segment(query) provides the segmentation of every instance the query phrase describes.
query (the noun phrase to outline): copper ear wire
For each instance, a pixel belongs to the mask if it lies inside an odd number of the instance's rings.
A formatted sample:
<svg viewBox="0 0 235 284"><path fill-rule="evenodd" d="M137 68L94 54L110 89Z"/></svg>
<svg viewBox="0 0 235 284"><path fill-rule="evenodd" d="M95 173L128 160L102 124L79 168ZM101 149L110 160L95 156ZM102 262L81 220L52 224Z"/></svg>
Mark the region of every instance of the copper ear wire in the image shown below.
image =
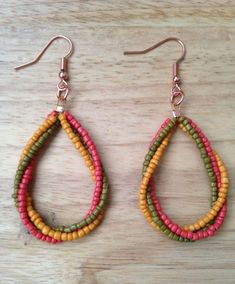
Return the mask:
<svg viewBox="0 0 235 284"><path fill-rule="evenodd" d="M57 85L57 96L58 100L57 105L57 111L63 112L65 103L69 92L68 79L68 60L71 55L72 55L73 51L73 44L71 40L67 37L62 35L58 35L53 37L52 37L39 53L33 60L26 63L18 66L13 69L18 70L27 67L36 63L40 60L42 56L48 48L55 40L60 39L65 39L69 44L69 48L66 54L66 55L61 58L60 69L59 76L60 80Z"/></svg>
<svg viewBox="0 0 235 284"><path fill-rule="evenodd" d="M184 60L186 53L186 48L184 43L179 39L175 37L170 37L161 41L150 47L143 50L137 51L126 51L125 50L124 55L134 55L145 54L153 50L167 42L171 41L175 41L179 43L182 48L182 54L178 60L173 64L173 85L171 91L170 101L172 109L173 114L174 118L180 116L180 106L184 99L184 94L181 88L180 87L181 81L179 75L179 63Z"/></svg>

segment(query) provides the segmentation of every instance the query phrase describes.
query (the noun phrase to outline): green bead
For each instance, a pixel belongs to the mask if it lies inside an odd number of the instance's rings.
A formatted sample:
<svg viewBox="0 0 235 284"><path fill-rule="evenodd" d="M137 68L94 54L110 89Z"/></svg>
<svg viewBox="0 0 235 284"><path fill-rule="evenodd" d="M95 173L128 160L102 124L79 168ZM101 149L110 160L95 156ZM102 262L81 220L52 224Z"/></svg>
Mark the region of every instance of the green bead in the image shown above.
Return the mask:
<svg viewBox="0 0 235 284"><path fill-rule="evenodd" d="M97 208L93 211L93 213L95 216L96 217L98 215L99 211Z"/></svg>
<svg viewBox="0 0 235 284"><path fill-rule="evenodd" d="M167 228L168 229L164 230L163 234L164 232L167 236L168 235L172 232Z"/></svg>
<svg viewBox="0 0 235 284"><path fill-rule="evenodd" d="M187 125L185 126L187 130L191 130L192 128L193 127L189 124L185 124Z"/></svg>
<svg viewBox="0 0 235 284"><path fill-rule="evenodd" d="M207 157L203 159L205 163L210 163L211 161L209 157Z"/></svg>
<svg viewBox="0 0 235 284"><path fill-rule="evenodd" d="M65 227L64 230L64 232L69 233L71 232L71 229L69 227Z"/></svg>
<svg viewBox="0 0 235 284"><path fill-rule="evenodd" d="M83 227L87 225L86 221L84 220L80 222L77 224L77 227L78 229Z"/></svg>
<svg viewBox="0 0 235 284"><path fill-rule="evenodd" d="M154 154L157 148L154 144L150 147L150 149Z"/></svg>
<svg viewBox="0 0 235 284"><path fill-rule="evenodd" d="M179 122L181 122L185 119L184 118L183 116L179 116L178 119Z"/></svg>
<svg viewBox="0 0 235 284"><path fill-rule="evenodd" d="M145 160L147 161L150 161L152 157L148 154L145 156Z"/></svg>
<svg viewBox="0 0 235 284"><path fill-rule="evenodd" d="M175 234L174 233L173 240L179 241L177 240L179 240L179 236L178 236Z"/></svg>
<svg viewBox="0 0 235 284"><path fill-rule="evenodd" d="M173 232L169 232L171 233L167 236L171 239L173 239L174 235L174 233Z"/></svg>
<svg viewBox="0 0 235 284"><path fill-rule="evenodd" d="M152 205L150 205L149 208L150 211L154 211L154 206Z"/></svg>
<svg viewBox="0 0 235 284"><path fill-rule="evenodd" d="M197 133L194 133L192 136L193 139L197 139L199 137Z"/></svg>
<svg viewBox="0 0 235 284"><path fill-rule="evenodd" d="M192 135L197 131L193 128L191 128L189 132L190 135Z"/></svg>
<svg viewBox="0 0 235 284"><path fill-rule="evenodd" d="M185 127L187 124L189 124L189 121L186 119L184 119L182 123Z"/></svg>
<svg viewBox="0 0 235 284"><path fill-rule="evenodd" d="M75 231L77 228L76 224L74 224L70 226L70 230L73 231Z"/></svg>
<svg viewBox="0 0 235 284"><path fill-rule="evenodd" d="M159 222L159 218L154 216L153 218L152 216L152 218L154 222L155 223Z"/></svg>
<svg viewBox="0 0 235 284"><path fill-rule="evenodd" d="M165 224L162 224L160 227L161 231L164 231L166 228Z"/></svg>

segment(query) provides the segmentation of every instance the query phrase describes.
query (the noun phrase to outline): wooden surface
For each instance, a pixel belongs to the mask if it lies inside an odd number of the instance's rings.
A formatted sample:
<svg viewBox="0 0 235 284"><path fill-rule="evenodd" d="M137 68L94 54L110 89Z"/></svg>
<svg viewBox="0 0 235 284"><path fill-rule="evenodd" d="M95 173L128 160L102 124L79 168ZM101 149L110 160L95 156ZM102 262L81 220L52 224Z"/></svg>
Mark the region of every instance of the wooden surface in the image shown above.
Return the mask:
<svg viewBox="0 0 235 284"><path fill-rule="evenodd" d="M235 273L235 224L234 220L235 206L234 181L235 133L234 128L235 114L235 4L234 0L212 1L150 1L58 1L0 0L0 90L0 143L1 147L0 172L0 283L64 283L68 284L159 283L234 283ZM69 109L89 131L100 153L109 178L111 189L110 204L104 221L95 232L78 241L53 246L36 240L28 235L21 225L11 197L14 174L21 150L32 133L54 106L56 101L55 90L60 59L66 46L63 41L55 42L38 64L18 72L12 68L31 59L52 36L63 33L74 41L75 51L69 63L70 81L72 91L69 98ZM171 65L180 54L179 46L175 42L169 43L147 55L132 57L123 56L123 50L145 48L169 36L177 36L185 42L187 49L187 56L180 68L186 98L182 112L196 121L211 141L212 145L221 155L229 170L231 185L226 222L215 237L191 244L180 243L169 240L161 232L156 232L147 224L138 207L138 192L142 162L149 142L163 120L170 115L169 94L171 86ZM41 156L33 191L36 207L49 223L56 224L72 223L80 219L88 209L93 187L89 174L82 160L61 130ZM181 224L193 221L209 209L209 190L208 180L197 150L190 140L178 130L155 176L158 194L166 212Z"/></svg>

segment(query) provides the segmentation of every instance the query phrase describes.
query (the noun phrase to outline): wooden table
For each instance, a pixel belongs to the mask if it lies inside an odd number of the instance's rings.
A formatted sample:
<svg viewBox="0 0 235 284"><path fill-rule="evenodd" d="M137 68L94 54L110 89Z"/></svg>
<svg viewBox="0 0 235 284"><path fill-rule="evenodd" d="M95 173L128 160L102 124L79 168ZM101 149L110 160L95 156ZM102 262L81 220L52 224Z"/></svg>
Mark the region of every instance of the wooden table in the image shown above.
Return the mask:
<svg viewBox="0 0 235 284"><path fill-rule="evenodd" d="M234 191L235 123L235 4L233 0L182 1L67 1L38 0L34 1L2 0L0 6L0 62L1 66L0 85L1 156L0 241L0 283L97 283L101 284L124 283L234 283L235 273L235 196ZM91 134L100 153L110 181L111 196L104 222L95 232L78 241L54 245L49 245L32 238L21 225L11 197L13 181L18 159L22 148L35 129L55 106L57 77L60 57L64 54L66 43L62 41L55 42L38 64L18 72L14 71L13 67L32 59L45 43L53 36L61 33L71 38L75 47L75 51L69 63L70 86L72 90L68 100L68 109L78 118ZM143 159L149 142L164 119L171 114L169 102L172 75L171 70L173 62L180 56L180 49L176 42L169 43L146 55L131 57L124 56L122 51L146 48L169 36L177 36L185 42L187 49L187 57L180 67L180 72L186 97L182 112L196 121L221 155L228 167L231 183L228 206L228 216L223 226L215 237L191 244L172 241L160 232L155 232L147 223L138 207L138 194ZM33 193L37 209L51 224L66 224L75 222L81 218L89 207L93 185L84 163L61 130L40 157ZM183 224L194 221L208 211L210 190L205 170L195 146L181 131L177 131L155 176L157 189L163 208L177 222Z"/></svg>

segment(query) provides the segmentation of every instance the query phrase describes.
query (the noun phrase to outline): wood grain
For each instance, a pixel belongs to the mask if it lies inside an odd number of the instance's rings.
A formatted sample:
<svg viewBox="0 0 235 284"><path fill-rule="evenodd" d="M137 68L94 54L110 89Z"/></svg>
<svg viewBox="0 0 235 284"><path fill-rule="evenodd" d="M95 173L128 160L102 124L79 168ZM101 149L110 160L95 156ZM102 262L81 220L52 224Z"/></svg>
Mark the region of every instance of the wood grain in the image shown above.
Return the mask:
<svg viewBox="0 0 235 284"><path fill-rule="evenodd" d="M235 2L231 0L185 1L152 1L90 1L12 0L6 1L0 0L0 63L1 67L0 84L0 148L1 152L0 169L1 182L0 215L0 283L77 283L81 284L142 283L234 283L235 273L235 211L234 176L235 137L234 116L235 98L234 90L235 78ZM22 148L37 126L54 107L59 60L63 53L66 44L62 41L55 42L37 65L18 72L13 71L14 66L32 59L49 38L58 34L63 34L73 39L75 50L69 65L71 92L69 99L69 109L89 131L100 153L109 178L111 189L110 202L104 222L95 232L80 241L51 246L31 238L20 224L18 215L10 198L17 161ZM209 138L213 146L221 155L229 170L231 185L228 216L224 225L214 238L191 244L183 244L171 241L159 232L155 232L146 222L138 208L138 191L142 163L148 144L162 121L171 114L168 101L171 84L171 65L180 53L177 43L169 43L147 55L135 57L125 57L122 51L145 48L169 36L177 36L185 42L187 49L187 56L180 68L186 98L182 112L195 120ZM75 222L85 214L92 196L92 182L83 162L61 130L40 158L33 191L36 207L50 223L58 224ZM157 173L157 190L164 209L176 221L182 224L192 221L206 212L209 207L209 185L199 155L191 141L178 131L174 137Z"/></svg>

